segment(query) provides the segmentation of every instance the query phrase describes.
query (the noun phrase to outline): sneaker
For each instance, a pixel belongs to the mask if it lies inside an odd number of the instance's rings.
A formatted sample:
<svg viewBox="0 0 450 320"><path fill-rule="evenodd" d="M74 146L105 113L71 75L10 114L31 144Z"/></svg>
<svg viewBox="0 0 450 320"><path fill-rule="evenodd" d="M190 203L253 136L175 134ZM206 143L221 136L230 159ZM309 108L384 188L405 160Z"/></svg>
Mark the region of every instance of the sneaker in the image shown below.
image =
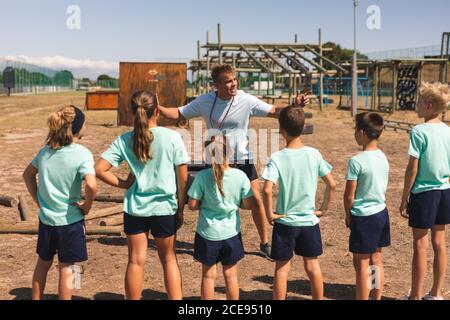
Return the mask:
<svg viewBox="0 0 450 320"><path fill-rule="evenodd" d="M260 244L260 249L259 254L264 257L270 260L270 261L274 261L273 260L271 257L271 245L268 243L264 244Z"/></svg>
<svg viewBox="0 0 450 320"><path fill-rule="evenodd" d="M410 300L410 291L407 291L409 292L400 297L395 300Z"/></svg>
<svg viewBox="0 0 450 320"><path fill-rule="evenodd" d="M444 300L444 297L442 296L438 297L430 295L430 293L427 293L423 298L423 300Z"/></svg>

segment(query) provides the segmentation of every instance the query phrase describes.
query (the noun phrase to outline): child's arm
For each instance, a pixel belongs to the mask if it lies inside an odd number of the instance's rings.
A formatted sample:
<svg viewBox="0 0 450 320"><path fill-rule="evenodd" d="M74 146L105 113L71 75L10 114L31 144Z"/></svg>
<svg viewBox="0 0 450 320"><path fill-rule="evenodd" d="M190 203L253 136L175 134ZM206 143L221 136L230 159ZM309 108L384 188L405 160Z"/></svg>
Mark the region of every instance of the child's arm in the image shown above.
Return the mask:
<svg viewBox="0 0 450 320"><path fill-rule="evenodd" d="M332 173L329 173L323 177L322 178L326 185L326 189L324 195L323 202L319 210L318 210L314 213L319 217L321 216L327 211L330 204L334 199L336 188L336 184L331 174Z"/></svg>
<svg viewBox="0 0 450 320"><path fill-rule="evenodd" d="M125 180L119 178L110 171L112 167L110 163L105 160L101 158L96 162L95 168L96 176L102 181L109 185L123 189L129 189L134 182L134 177L132 180L130 176Z"/></svg>
<svg viewBox="0 0 450 320"><path fill-rule="evenodd" d="M176 166L177 188L178 201L177 222L177 229L180 229L182 227L184 220L184 216L183 216L185 204L186 202L186 189L188 178L188 168L186 164Z"/></svg>
<svg viewBox="0 0 450 320"><path fill-rule="evenodd" d="M189 209L193 211L199 210L200 208L200 200L195 199L191 198L189 198L188 205Z"/></svg>
<svg viewBox="0 0 450 320"><path fill-rule="evenodd" d="M33 200L37 205L40 209L40 206L37 195L37 181L36 177L38 173L38 170L31 164L30 163L23 173L23 178L25 182L27 189Z"/></svg>
<svg viewBox="0 0 450 320"><path fill-rule="evenodd" d="M89 212L95 199L95 198L97 191L97 185L95 176L91 174L88 174L84 176L85 184L85 199L84 203L79 203L73 204L77 207L82 211L84 215L87 215Z"/></svg>
<svg viewBox="0 0 450 320"><path fill-rule="evenodd" d="M405 174L404 182L404 186L401 204L399 210L402 217L408 218L409 214L407 210L407 206L409 201L410 192L414 185L417 176L419 164L419 159L412 156L410 156L408 165Z"/></svg>
<svg viewBox="0 0 450 320"><path fill-rule="evenodd" d="M272 181L266 180L264 184L263 193L263 200L268 222L272 225L274 224L275 220L285 217L285 215L282 215L273 213L273 206L272 202L273 188L274 183Z"/></svg>
<svg viewBox="0 0 450 320"><path fill-rule="evenodd" d="M355 180L347 180L344 195L344 207L346 216L345 217L345 221L347 228L350 228L351 216L351 208L353 207L355 195L357 187L357 181Z"/></svg>
<svg viewBox="0 0 450 320"><path fill-rule="evenodd" d="M255 204L255 200L253 196L248 198L242 199L242 200L240 204L240 208L246 210L252 210Z"/></svg>

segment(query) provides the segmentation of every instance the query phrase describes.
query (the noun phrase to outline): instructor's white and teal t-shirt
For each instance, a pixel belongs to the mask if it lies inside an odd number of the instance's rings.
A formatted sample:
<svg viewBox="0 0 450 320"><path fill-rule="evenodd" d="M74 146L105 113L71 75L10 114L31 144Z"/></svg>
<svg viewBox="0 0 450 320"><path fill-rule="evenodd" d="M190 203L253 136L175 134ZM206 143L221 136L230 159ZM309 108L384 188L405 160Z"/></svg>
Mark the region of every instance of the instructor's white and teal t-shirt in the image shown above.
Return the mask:
<svg viewBox="0 0 450 320"><path fill-rule="evenodd" d="M414 127L410 133L410 138L409 155L415 158L419 159L419 170L413 187L411 192L415 194L433 190L444 190L450 188L449 180L450 172L450 128L444 123L425 123Z"/></svg>
<svg viewBox="0 0 450 320"><path fill-rule="evenodd" d="M117 138L109 148L101 157L115 167L117 167L123 162L127 163L136 180L132 186L126 191L124 201L124 211L130 215L139 217L162 216L174 215L178 209L177 196L177 188L175 167L183 164L187 164L190 160L184 145L181 135L175 131L164 127L155 127L150 129L154 137L151 147L153 159L144 164L136 156L133 150L133 137L134 133L130 131Z"/></svg>
<svg viewBox="0 0 450 320"><path fill-rule="evenodd" d="M32 160L31 164L38 170L38 199L40 207L39 219L44 224L50 226L63 226L75 223L85 219L81 210L71 204L81 201L81 187L84 176L90 174L95 176L94 161L92 153L82 145L73 143L73 144L57 149L53 149L47 146L41 149L36 157Z"/></svg>
<svg viewBox="0 0 450 320"><path fill-rule="evenodd" d="M288 226L300 227L305 226L313 226L319 223L319 219L315 214L316 209L315 205L318 177L323 177L331 172L332 166L325 161L319 151L313 148L305 147L298 149L292 149L286 148L272 155L262 175L263 179L267 180L279 185L279 193L275 213L287 216L275 221Z"/></svg>
<svg viewBox="0 0 450 320"><path fill-rule="evenodd" d="M353 206L351 209L351 214L355 216L368 216L379 213L386 208L385 199L388 184L389 174L389 163L384 153L380 150L375 150L373 151L364 151L352 158L348 163L346 180L351 181L357 181L357 187Z"/></svg>
<svg viewBox="0 0 450 320"><path fill-rule="evenodd" d="M207 94L200 96L190 103L185 106L179 108L180 114L187 119L198 117L202 117L206 123L207 129L218 129L222 123L221 132L227 136L228 142L234 151L234 160L239 161L245 160L253 158L249 150L248 130L250 117L266 117L273 107L265 102L239 89L237 94L233 100L223 100L217 97L215 92L211 92ZM211 132L210 135L216 135L218 132ZM216 103L213 111L213 106L216 99Z"/></svg>
<svg viewBox="0 0 450 320"><path fill-rule="evenodd" d="M223 186L224 196L223 198L215 182L213 169L209 168L201 171L197 174L188 192L188 196L201 202L200 209L200 213L196 232L205 239L212 241L217 241L226 240L240 234L240 223L239 208L242 200L253 196L249 179L241 170L233 168L228 169L224 171Z"/></svg>

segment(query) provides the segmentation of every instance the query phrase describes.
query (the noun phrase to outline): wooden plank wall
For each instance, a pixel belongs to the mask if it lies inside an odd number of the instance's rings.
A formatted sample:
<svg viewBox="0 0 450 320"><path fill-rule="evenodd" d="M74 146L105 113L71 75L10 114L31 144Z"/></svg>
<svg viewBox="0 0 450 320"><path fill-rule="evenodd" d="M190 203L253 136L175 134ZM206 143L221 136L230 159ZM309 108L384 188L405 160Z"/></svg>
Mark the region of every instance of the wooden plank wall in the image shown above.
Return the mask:
<svg viewBox="0 0 450 320"><path fill-rule="evenodd" d="M119 92L111 91L107 92L86 92L86 106L87 110L118 110L119 100Z"/></svg>
<svg viewBox="0 0 450 320"><path fill-rule="evenodd" d="M148 90L158 93L159 103L166 107L179 107L185 104L186 94L187 66L183 63L140 63L120 62L120 92L118 116L118 125L133 126L133 116L130 106L131 97L136 91L143 90ZM172 126L176 123L162 117L159 125L164 126Z"/></svg>

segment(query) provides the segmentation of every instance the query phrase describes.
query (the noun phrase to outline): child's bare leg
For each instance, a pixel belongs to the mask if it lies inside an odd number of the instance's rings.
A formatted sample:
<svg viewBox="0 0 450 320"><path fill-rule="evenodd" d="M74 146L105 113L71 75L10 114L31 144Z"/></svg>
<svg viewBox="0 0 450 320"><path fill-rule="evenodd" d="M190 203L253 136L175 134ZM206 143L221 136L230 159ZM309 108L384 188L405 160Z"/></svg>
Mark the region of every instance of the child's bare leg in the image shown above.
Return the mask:
<svg viewBox="0 0 450 320"><path fill-rule="evenodd" d="M356 274L356 300L369 300L370 289L368 286L369 272L370 254L359 254L353 253L353 263L355 268Z"/></svg>
<svg viewBox="0 0 450 320"><path fill-rule="evenodd" d="M217 274L217 264L210 266L204 265L203 263L202 272L201 294L201 299L204 300L214 300L215 285L215 281Z"/></svg>
<svg viewBox="0 0 450 320"><path fill-rule="evenodd" d="M307 274L310 280L312 299L315 300L323 300L324 290L323 278L322 273L320 267L319 260L317 257L311 258L304 257L304 267Z"/></svg>
<svg viewBox="0 0 450 320"><path fill-rule="evenodd" d="M412 263L412 281L410 297L411 300L418 300L422 299L423 295L423 289L427 266L427 262L426 260L427 256L428 242L428 229L413 228L414 246L414 251Z"/></svg>
<svg viewBox="0 0 450 320"><path fill-rule="evenodd" d="M371 254L370 259L370 265L378 267L377 268L377 272L378 282L379 286L373 290L372 294L372 298L375 300L381 300L384 287L384 268L382 258L382 250L383 249L379 248L376 253Z"/></svg>
<svg viewBox="0 0 450 320"><path fill-rule="evenodd" d="M289 260L287 261L276 261L275 276L274 275L273 298L275 300L286 300L288 275L291 267L290 261Z"/></svg>
<svg viewBox="0 0 450 320"><path fill-rule="evenodd" d="M163 267L164 275L164 280L167 293L170 300L182 300L182 285L181 274L179 268L175 251L176 237L172 236L167 238L155 238L155 242L157 247L158 253L161 263Z"/></svg>
<svg viewBox="0 0 450 320"><path fill-rule="evenodd" d="M45 288L47 275L50 268L53 262L53 260L47 261L43 260L40 258L38 258L34 272L32 280L32 300L38 300L42 299L43 293Z"/></svg>
<svg viewBox="0 0 450 320"><path fill-rule="evenodd" d="M234 265L223 266L223 273L225 281L226 286L227 300L239 300L239 285L237 271L237 264L232 264Z"/></svg>
<svg viewBox="0 0 450 320"><path fill-rule="evenodd" d="M442 289L445 278L446 271L447 257L446 248L445 225L437 225L432 228L432 243L434 252L433 275L433 286L429 294L436 297L442 297Z"/></svg>
<svg viewBox="0 0 450 320"><path fill-rule="evenodd" d="M128 263L125 278L125 291L127 300L141 300L143 282L144 280L144 270L147 253L148 241L148 233L140 233L142 234L130 235L127 236L128 242Z"/></svg>
<svg viewBox="0 0 450 320"><path fill-rule="evenodd" d="M252 210L252 217L255 224L257 228L260 238L261 244L266 244L269 242L268 229L268 224L265 210L263 201L261 195L259 183L259 180L255 180L251 182L252 193L253 191L254 202Z"/></svg>
<svg viewBox="0 0 450 320"><path fill-rule="evenodd" d="M58 292L59 300L71 300L72 298L72 294L74 277L73 270L70 268L72 264L64 263L59 263L58 267L59 271L59 281Z"/></svg>

